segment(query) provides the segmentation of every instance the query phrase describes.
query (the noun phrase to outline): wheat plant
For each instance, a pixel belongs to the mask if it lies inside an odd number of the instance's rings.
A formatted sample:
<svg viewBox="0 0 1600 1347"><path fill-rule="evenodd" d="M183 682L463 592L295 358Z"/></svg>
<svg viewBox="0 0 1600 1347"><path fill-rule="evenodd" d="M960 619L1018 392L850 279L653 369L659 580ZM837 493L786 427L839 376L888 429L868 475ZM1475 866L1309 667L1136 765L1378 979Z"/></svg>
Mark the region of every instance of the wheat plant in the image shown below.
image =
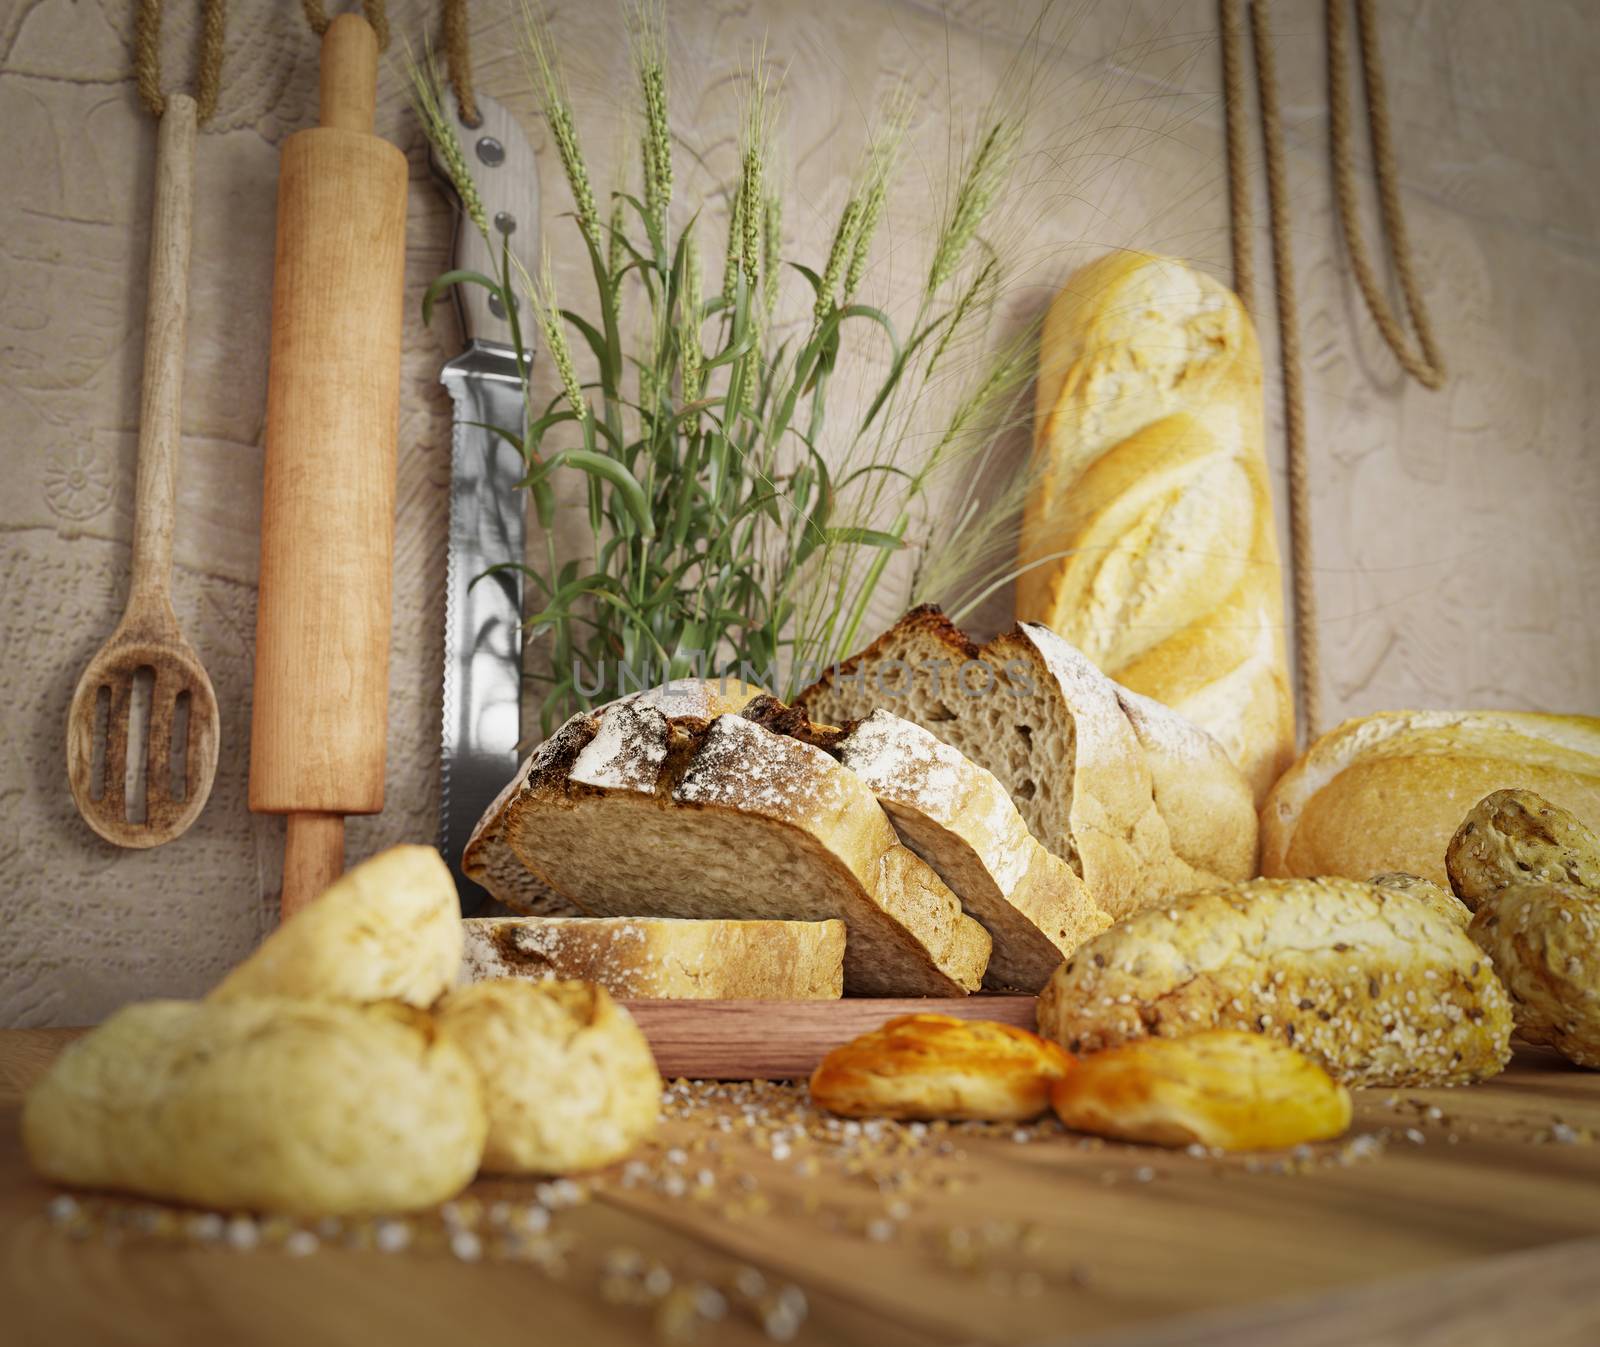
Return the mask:
<svg viewBox="0 0 1600 1347"><path fill-rule="evenodd" d="M507 558L529 587L525 665L542 687L543 726L644 683L732 669L785 694L856 648L896 551L916 549L899 601L943 600L956 614L1010 576L1020 478L983 500L973 486L1033 375L1035 344L1031 331L989 354L985 343L1001 279L1001 260L984 240L984 225L1008 184L1022 137L1018 116L994 110L973 131L934 232L925 275L908 323L861 299L860 289L902 158L911 104L899 93L882 106L820 268L781 256L783 207L772 147L780 106L771 66L758 54L744 82L738 173L730 188L727 232L708 239L706 203L673 203L677 186L663 11L649 2L628 14L640 125L637 178L616 188L603 208L591 180L570 95L546 26L525 9L527 67L571 194L576 238L593 275L585 306L562 306L547 261L537 278L523 273L502 241L499 275L449 271L428 288L423 317L450 285L475 284L499 292L520 349L517 296L523 295L560 386L521 426L500 429L521 450L540 535L527 558ZM411 63L415 103L474 225L485 231L483 212L431 60ZM884 375L859 408L830 412L830 389L841 361L870 349ZM574 473L582 483L588 530L579 556L563 555L556 544L557 482ZM804 279L809 304L795 319L780 313L781 269ZM702 255L715 248L723 261L719 288L707 294ZM593 377L580 379L573 344L593 355ZM947 414L929 424L928 407L948 404Z"/></svg>

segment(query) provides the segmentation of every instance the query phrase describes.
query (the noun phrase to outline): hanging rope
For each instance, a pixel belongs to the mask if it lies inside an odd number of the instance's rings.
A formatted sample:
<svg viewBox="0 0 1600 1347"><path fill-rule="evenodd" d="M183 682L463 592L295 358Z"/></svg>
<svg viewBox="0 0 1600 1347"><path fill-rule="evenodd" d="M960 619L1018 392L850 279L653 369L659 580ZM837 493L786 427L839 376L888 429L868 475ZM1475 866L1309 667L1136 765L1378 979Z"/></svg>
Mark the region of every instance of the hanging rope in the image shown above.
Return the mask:
<svg viewBox="0 0 1600 1347"><path fill-rule="evenodd" d="M1379 331L1405 371L1426 388L1439 389L1446 376L1417 280L1398 190L1398 176L1390 134L1389 115L1372 0L1356 0L1362 78L1366 87L1368 123L1381 221L1394 271L1420 350L1414 348L1379 287L1359 225L1350 127L1350 96L1346 53L1347 37L1346 0L1327 0L1326 11L1330 135L1337 207L1354 277Z"/></svg>
<svg viewBox="0 0 1600 1347"><path fill-rule="evenodd" d="M384 0L362 0L362 11L376 34L380 51L387 48L391 36ZM318 37L325 33L330 23L323 0L302 0L302 7L309 26Z"/></svg>
<svg viewBox="0 0 1600 1347"><path fill-rule="evenodd" d="M140 99L153 116L159 119L165 110L166 99L161 89L160 58L160 36L163 0L141 0L135 18L135 76ZM225 0L205 0L202 17L201 42L196 81L197 122L202 125L211 118L217 103L222 65L226 10Z"/></svg>
<svg viewBox="0 0 1600 1347"><path fill-rule="evenodd" d="M483 121L474 98L467 11L467 0L444 0L443 35L448 76L456 97L460 119L467 126L473 128L480 126Z"/></svg>
<svg viewBox="0 0 1600 1347"><path fill-rule="evenodd" d="M1288 219L1287 165L1278 95L1275 55L1266 0L1255 0L1249 11L1261 117L1274 274L1285 429L1296 692L1296 698L1308 742L1318 735L1321 722L1320 648L1314 580L1309 481L1296 281ZM1254 311L1254 276L1252 214L1245 152L1242 0L1220 0L1230 205L1235 288L1248 311Z"/></svg>

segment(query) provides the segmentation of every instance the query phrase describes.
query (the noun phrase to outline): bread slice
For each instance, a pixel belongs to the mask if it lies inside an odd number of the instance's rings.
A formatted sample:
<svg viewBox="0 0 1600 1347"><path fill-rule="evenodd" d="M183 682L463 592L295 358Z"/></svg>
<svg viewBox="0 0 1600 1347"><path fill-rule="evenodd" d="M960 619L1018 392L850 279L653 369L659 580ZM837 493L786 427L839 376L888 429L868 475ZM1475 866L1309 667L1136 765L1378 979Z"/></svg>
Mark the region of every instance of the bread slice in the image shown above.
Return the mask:
<svg viewBox="0 0 1600 1347"><path fill-rule="evenodd" d="M1095 901L1116 921L1174 892L1252 877L1256 860L1257 822L1250 788L1216 742L1177 713L1112 682L1071 646L1042 626L1023 623L980 648L931 605L912 610L868 648L827 673L797 699L815 719L837 724L863 717L880 706L921 726L993 774L1011 797L1036 840L1071 866Z"/></svg>
<svg viewBox="0 0 1600 1347"><path fill-rule="evenodd" d="M1089 897L1081 878L1033 837L1008 794L993 775L919 726L880 709L861 721L839 728L814 725L803 711L762 696L745 708L743 716L827 750L873 791L904 844L929 863L961 901L965 910L988 930L994 943L984 985L998 989L1037 992L1057 966L1085 940L1109 926L1110 917Z"/></svg>
<svg viewBox="0 0 1600 1347"><path fill-rule="evenodd" d="M846 990L867 996L962 995L981 985L991 940L929 867L901 844L868 788L823 751L736 716L670 718L652 706L634 703L609 707L603 716L576 715L542 748L500 822L504 843L558 893L593 916L650 916L719 919L843 920L848 929L843 971Z"/></svg>
<svg viewBox="0 0 1600 1347"><path fill-rule="evenodd" d="M504 841L502 826L506 808L523 789L540 753L536 750L489 806L472 833L462 857L462 871L511 911L529 915L554 916L581 916L582 910L553 889L514 854ZM670 716L695 716L710 719L721 713L739 710L763 689L732 679L685 679L628 695L609 705L634 704L657 707ZM603 716L608 707L600 707L595 714Z"/></svg>
<svg viewBox="0 0 1600 1347"><path fill-rule="evenodd" d="M1321 737L1277 783L1262 809L1262 873L1267 876L1339 875L1354 878L1400 870L1449 886L1445 851L1469 810L1495 790L1530 790L1564 809L1590 828L1600 830L1600 718L1500 711L1396 711L1348 721Z"/></svg>
<svg viewBox="0 0 1600 1347"><path fill-rule="evenodd" d="M597 983L621 999L834 1000L842 995L846 929L840 921L700 920L664 918L536 918L473 918L463 922L465 941L464 973L469 982L505 977L577 979Z"/></svg>

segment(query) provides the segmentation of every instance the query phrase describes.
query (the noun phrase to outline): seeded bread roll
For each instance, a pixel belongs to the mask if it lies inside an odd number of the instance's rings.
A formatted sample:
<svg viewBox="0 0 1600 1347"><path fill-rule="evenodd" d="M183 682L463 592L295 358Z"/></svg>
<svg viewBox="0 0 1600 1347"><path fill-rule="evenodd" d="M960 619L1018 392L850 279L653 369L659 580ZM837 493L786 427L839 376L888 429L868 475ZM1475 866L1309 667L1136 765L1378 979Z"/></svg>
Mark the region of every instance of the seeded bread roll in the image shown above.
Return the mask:
<svg viewBox="0 0 1600 1347"><path fill-rule="evenodd" d="M1214 740L1173 711L1113 683L1069 644L1041 626L1025 623L979 648L935 608L924 606L909 613L868 647L806 690L798 699L814 720L837 725L863 718L879 707L919 724L995 776L1015 803L1036 840L1071 866L1094 901L1116 921L1161 894L1250 877L1255 873L1257 823L1251 790Z"/></svg>
<svg viewBox="0 0 1600 1347"><path fill-rule="evenodd" d="M1049 1107L1051 1085L1071 1069L1072 1059L1059 1046L1015 1026L932 1014L903 1015L829 1052L811 1075L809 1093L818 1106L848 1117L1017 1121L1038 1117Z"/></svg>
<svg viewBox="0 0 1600 1347"><path fill-rule="evenodd" d="M392 999L422 1008L431 1005L458 978L463 953L459 906L454 881L436 849L430 846L394 846L350 870L278 928L209 994L213 1002L268 996L364 1003Z"/></svg>
<svg viewBox="0 0 1600 1347"><path fill-rule="evenodd" d="M1402 870L1447 886L1445 850L1471 804L1497 789L1524 788L1567 810L1588 827L1600 829L1600 718L1508 712L1410 711L1385 713L1347 722L1319 739L1275 786L1261 812L1262 873L1268 876L1340 875L1354 878Z"/></svg>
<svg viewBox="0 0 1600 1347"><path fill-rule="evenodd" d="M496 1174L559 1174L601 1167L623 1158L656 1129L662 1085L648 1044L630 1016L603 988L580 982L499 979L458 988L444 1000L437 1015L439 1039L458 1048L482 1077L488 1125L482 1168Z"/></svg>
<svg viewBox="0 0 1600 1347"><path fill-rule="evenodd" d="M1178 1147L1196 1144L1228 1151L1279 1148L1337 1137L1348 1128L1352 1114L1351 1094L1320 1067L1277 1039L1260 1034L1213 1029L1187 1037L1143 1039L1085 1057L1052 1086L1054 1112L1068 1128L1120 1140Z"/></svg>
<svg viewBox="0 0 1600 1347"><path fill-rule="evenodd" d="M621 999L715 999L810 1000L837 999L842 993L846 926L840 921L722 921L673 918L471 918L464 922L465 974L470 982L504 977L578 979L594 982Z"/></svg>
<svg viewBox="0 0 1600 1347"><path fill-rule="evenodd" d="M534 759L530 756L489 806L472 833L462 857L462 871L511 911L537 916L581 916L584 912L569 899L551 888L536 872L530 870L506 843L502 832L507 809L525 787ZM720 714L738 711L763 690L735 679L680 679L618 699L618 703L654 707L669 716L687 716L711 719ZM603 715L607 707L602 707L594 714Z"/></svg>
<svg viewBox="0 0 1600 1347"><path fill-rule="evenodd" d="M1054 629L1110 676L1184 714L1215 737L1249 781L1257 803L1294 757L1294 715L1285 655L1282 580L1264 445L1262 375L1255 331L1241 303L1224 285L1175 259L1119 250L1073 273L1047 313L1041 335L1035 430L1036 483L1024 514L1016 616Z"/></svg>
<svg viewBox="0 0 1600 1347"><path fill-rule="evenodd" d="M929 864L960 899L965 910L989 931L994 944L984 986L1036 993L1056 967L1086 939L1111 923L1067 864L1038 844L997 778L921 727L880 709L853 726L817 726L800 710L763 696L740 713L762 725L827 750L873 791L903 843Z"/></svg>
<svg viewBox="0 0 1600 1347"><path fill-rule="evenodd" d="M1600 891L1600 838L1569 812L1527 790L1501 790L1488 795L1470 811L1450 841L1446 855L1446 867L1454 892L1467 907L1476 910L1493 893L1510 885L1537 882L1568 885Z"/></svg>
<svg viewBox="0 0 1600 1347"><path fill-rule="evenodd" d="M1055 974L1038 1001L1039 1030L1075 1053L1092 1052L1148 1037L1180 1037L1217 1027L1257 1031L1286 1041L1348 1085L1419 1086L1465 1083L1494 1076L1510 1058L1511 1007L1486 958L1452 920L1418 898L1356 881L1326 878L1258 881L1176 897L1125 920L1087 944Z"/></svg>
<svg viewBox="0 0 1600 1347"><path fill-rule="evenodd" d="M1600 1070L1600 892L1572 885L1537 882L1518 884L1497 890L1481 900L1468 933L1489 958L1511 997L1516 1030L1528 1042L1553 1046L1574 1064Z"/></svg>
<svg viewBox="0 0 1600 1347"><path fill-rule="evenodd" d="M456 1047L436 1037L427 1014L393 1004L368 1007L276 998L241 998L224 1002L153 1001L127 1007L66 1048L25 1098L22 1123L24 1145L37 1172L56 1182L230 1210L246 1209L310 1216L419 1209L452 1197L473 1178L488 1132L481 1084L470 1062Z"/></svg>
<svg viewBox="0 0 1600 1347"><path fill-rule="evenodd" d="M1370 882L1380 888L1406 894L1422 901L1463 929L1470 923L1472 912L1468 906L1447 889L1431 881L1404 872L1392 872L1372 877Z"/></svg>
<svg viewBox="0 0 1600 1347"><path fill-rule="evenodd" d="M713 720L669 718L650 706L614 706L603 717L575 716L542 747L503 818L506 845L558 892L593 916L648 916L717 919L842 920L848 931L844 960L845 990L864 995L962 995L980 986L992 942L982 927L962 913L958 900L927 865L901 844L867 786L822 751L728 713Z"/></svg>

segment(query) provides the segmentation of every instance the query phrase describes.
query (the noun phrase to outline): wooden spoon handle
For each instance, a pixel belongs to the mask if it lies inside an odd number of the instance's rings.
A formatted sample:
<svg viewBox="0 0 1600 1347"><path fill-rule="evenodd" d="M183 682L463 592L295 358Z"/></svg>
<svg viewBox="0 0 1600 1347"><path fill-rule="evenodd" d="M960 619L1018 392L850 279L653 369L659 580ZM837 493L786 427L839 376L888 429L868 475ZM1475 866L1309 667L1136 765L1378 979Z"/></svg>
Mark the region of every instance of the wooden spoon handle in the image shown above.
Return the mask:
<svg viewBox="0 0 1600 1347"><path fill-rule="evenodd" d="M197 121L195 100L183 94L171 94L158 125L157 170L152 221L132 557L132 578L128 607L158 617L171 609L168 594L172 556L177 466L180 440Z"/></svg>

